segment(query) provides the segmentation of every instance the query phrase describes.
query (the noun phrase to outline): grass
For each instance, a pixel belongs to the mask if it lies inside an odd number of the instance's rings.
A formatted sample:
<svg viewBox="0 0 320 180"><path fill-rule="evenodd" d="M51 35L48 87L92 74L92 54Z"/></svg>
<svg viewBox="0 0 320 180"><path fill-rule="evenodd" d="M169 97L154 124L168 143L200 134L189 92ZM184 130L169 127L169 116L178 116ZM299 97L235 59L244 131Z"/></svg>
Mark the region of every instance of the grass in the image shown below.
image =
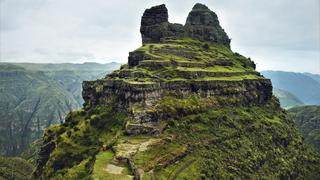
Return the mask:
<svg viewBox="0 0 320 180"><path fill-rule="evenodd" d="M146 80L147 79L141 79L140 77L139 81L137 81L134 79L129 79L123 81L129 84L157 84L155 82Z"/></svg>
<svg viewBox="0 0 320 180"><path fill-rule="evenodd" d="M1 157L0 155L0 179L18 179L25 180L29 179L34 167L29 163L25 160L21 158L15 157L14 158L10 157Z"/></svg>
<svg viewBox="0 0 320 180"><path fill-rule="evenodd" d="M125 175L129 174L129 170L128 167L125 166L123 171L122 169L122 175L115 174L111 174L106 171L107 165L111 163L112 163L113 160L115 156L113 152L109 151L103 151L105 152L100 152L100 153L96 155L96 160L93 168L92 177L94 179L98 179L96 180L103 179L131 179Z"/></svg>
<svg viewBox="0 0 320 180"><path fill-rule="evenodd" d="M197 161L197 156L193 154L190 154L184 158L178 163L174 163L156 172L155 171L155 176L159 178L160 179L196 179L200 176L198 167L199 165Z"/></svg>
<svg viewBox="0 0 320 180"><path fill-rule="evenodd" d="M130 67L123 67L121 70L114 73L115 78L110 78L110 80L122 80L129 84L153 84L159 81L174 81L181 80L190 81L187 79L183 79L176 71L195 72L221 72L226 73L254 72L254 68L252 66L252 61L238 54L234 53L228 48L221 45L215 45L191 39L166 39L163 43L155 44L146 44L136 50L136 52L142 52L149 56L157 58L150 60L143 60L138 66ZM198 79L194 79L200 81L206 80L210 81L211 80L237 81L245 79L259 79L263 77L256 75L238 75L240 76L222 77L205 77ZM141 77L138 78L131 76L123 78L118 77L120 71L135 72L141 72L150 76L149 78ZM217 61L222 61L229 61L229 65L224 66L220 65L213 65L204 68L192 67L192 63L193 64L205 65L209 63L213 64ZM189 58L181 56L173 52L177 52L181 53L182 50L196 55L194 58ZM191 67L183 67L177 66L174 62L187 64L183 66L191 66ZM160 50L164 50L170 54L163 54ZM157 65L157 63L168 63L163 65ZM207 48L203 48L205 44ZM169 52L173 51L171 55ZM150 65L155 67L149 67ZM99 91L101 88L98 88Z"/></svg>
<svg viewBox="0 0 320 180"><path fill-rule="evenodd" d="M111 107L105 107L97 106L89 112L80 111L71 113L67 116L65 124L53 126L46 130L44 141L48 143L43 145L43 147L50 147L49 144L54 144L54 149L46 149L45 152L50 154L50 159L44 163L47 165L38 169L38 173L41 172L43 178L52 176L59 177L73 177L77 175L76 179L80 179L87 178L90 174L92 170L94 161L93 157L98 153L102 145L110 142L109 146L114 141L113 137L117 137L124 126L125 125L127 116L125 116L120 112L113 113ZM108 140L104 138L111 138Z"/></svg>
<svg viewBox="0 0 320 180"><path fill-rule="evenodd" d="M148 151L139 152L133 156L133 160L135 164L137 167L142 169L146 172L150 171L152 169L156 168L156 169L161 167L161 165L172 160L186 152L186 147L177 143L165 143L163 144L159 144L147 150Z"/></svg>
<svg viewBox="0 0 320 180"><path fill-rule="evenodd" d="M253 80L254 79L264 79L261 77L253 74L250 74L246 75L233 76L223 77L209 77L193 79L193 80L198 81L239 81L247 79Z"/></svg>
<svg viewBox="0 0 320 180"><path fill-rule="evenodd" d="M196 67L191 68L181 67L177 67L177 70L185 71L189 71L193 72L197 71L214 72L246 72L246 69L245 68L237 67L233 67L217 66L211 66L213 67L199 68L194 68Z"/></svg>

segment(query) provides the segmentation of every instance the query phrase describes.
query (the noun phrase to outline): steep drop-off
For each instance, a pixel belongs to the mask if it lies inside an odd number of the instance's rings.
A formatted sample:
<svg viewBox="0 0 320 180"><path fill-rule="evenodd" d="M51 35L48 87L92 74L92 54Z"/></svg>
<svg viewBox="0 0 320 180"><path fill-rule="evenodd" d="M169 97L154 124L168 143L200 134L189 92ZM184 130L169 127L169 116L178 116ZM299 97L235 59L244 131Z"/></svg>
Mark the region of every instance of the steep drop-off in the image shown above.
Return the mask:
<svg viewBox="0 0 320 180"><path fill-rule="evenodd" d="M72 178L111 179L186 179L239 177L244 179L255 178L280 178L289 179L319 177L320 167L320 160L317 154L305 147L302 138L294 127L294 123L280 107L277 99L272 96L272 86L270 81L255 71L255 64L249 59L237 53L232 52L230 48L230 39L220 26L216 14L201 4L196 4L190 12L185 25L169 24L167 10L164 5L156 6L146 10L142 17L140 30L142 35L143 46L129 53L128 63L104 78L94 81L83 82L83 97L85 101L83 109L69 114L65 123L46 129L34 177L41 179L55 178L60 179Z"/></svg>

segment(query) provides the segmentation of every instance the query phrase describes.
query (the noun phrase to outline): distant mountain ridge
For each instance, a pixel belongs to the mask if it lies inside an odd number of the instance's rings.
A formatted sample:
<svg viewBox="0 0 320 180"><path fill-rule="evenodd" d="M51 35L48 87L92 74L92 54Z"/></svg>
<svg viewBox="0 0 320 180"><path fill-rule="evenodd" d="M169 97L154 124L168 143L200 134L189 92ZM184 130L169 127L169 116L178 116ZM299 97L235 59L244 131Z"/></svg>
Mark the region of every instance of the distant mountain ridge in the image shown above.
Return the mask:
<svg viewBox="0 0 320 180"><path fill-rule="evenodd" d="M82 80L92 80L103 77L103 75L120 66L120 64L113 63L105 64L90 63L78 64L45 64L23 63L0 63L0 124L0 155L17 155L26 148L33 141L42 135L42 130L50 125L64 121L65 114L82 106L83 101L82 96Z"/></svg>
<svg viewBox="0 0 320 180"><path fill-rule="evenodd" d="M320 83L320 74L304 73L303 74L308 76L315 80L319 83Z"/></svg>
<svg viewBox="0 0 320 180"><path fill-rule="evenodd" d="M4 64L11 65L15 65L21 67L22 67L27 70L36 71L69 71L73 70L80 71L88 71L92 70L97 71L105 71L112 70L117 67L121 64L114 62L106 63L100 64L102 63L90 62L85 62L83 63L0 63L0 65L6 65Z"/></svg>
<svg viewBox="0 0 320 180"><path fill-rule="evenodd" d="M284 71L262 71L261 74L265 76L267 78L271 79L274 88L276 88L284 90L289 92L295 96L303 102L304 104L309 105L319 105L320 103L320 75L313 74L307 73L283 72Z"/></svg>
<svg viewBox="0 0 320 180"><path fill-rule="evenodd" d="M281 106L282 107L286 109L296 106L303 105L303 102L291 93L287 91L281 89L275 88L273 88L273 94L279 99Z"/></svg>

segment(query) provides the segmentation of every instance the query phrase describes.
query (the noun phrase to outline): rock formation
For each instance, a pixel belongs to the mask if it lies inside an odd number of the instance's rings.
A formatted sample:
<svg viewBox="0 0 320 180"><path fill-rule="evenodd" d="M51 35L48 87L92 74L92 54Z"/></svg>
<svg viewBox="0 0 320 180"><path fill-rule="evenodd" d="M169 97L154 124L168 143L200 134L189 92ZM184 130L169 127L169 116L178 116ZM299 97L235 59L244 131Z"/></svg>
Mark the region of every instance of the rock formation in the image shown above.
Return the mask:
<svg viewBox="0 0 320 180"><path fill-rule="evenodd" d="M204 41L212 42L213 43L222 44L228 47L230 47L230 40L229 38L220 25L218 19L217 15L213 12L206 6L201 4L196 4L193 8L191 12L189 13L185 26L185 32L186 36Z"/></svg>
<svg viewBox="0 0 320 180"><path fill-rule="evenodd" d="M175 23L173 24L168 22L168 11L164 4L147 9L144 13L141 20L141 26L140 31L142 36L142 40L143 44L148 43L159 43L164 38L194 38L200 40L205 41L216 44L222 44L230 48L230 40L229 38L220 25L216 14L210 10L207 6L197 3L189 14L185 26Z"/></svg>
<svg viewBox="0 0 320 180"><path fill-rule="evenodd" d="M83 97L85 101L83 109L69 114L64 124L47 130L44 139L44 144L40 152L40 158L34 176L38 178L65 178L82 179L86 178L101 179L219 179L238 178L242 179L259 178L271 179L278 178L289 179L319 177L320 158L304 146L302 139L294 127L293 122L280 107L277 99L272 96L272 83L255 70L255 65L250 59L231 51L228 37L220 26L216 15L204 5L196 4L189 15L185 26L169 23L167 10L164 5L156 6L145 11L141 23L143 46L129 53L128 64L122 65L120 69L113 72L102 79L83 82Z"/></svg>

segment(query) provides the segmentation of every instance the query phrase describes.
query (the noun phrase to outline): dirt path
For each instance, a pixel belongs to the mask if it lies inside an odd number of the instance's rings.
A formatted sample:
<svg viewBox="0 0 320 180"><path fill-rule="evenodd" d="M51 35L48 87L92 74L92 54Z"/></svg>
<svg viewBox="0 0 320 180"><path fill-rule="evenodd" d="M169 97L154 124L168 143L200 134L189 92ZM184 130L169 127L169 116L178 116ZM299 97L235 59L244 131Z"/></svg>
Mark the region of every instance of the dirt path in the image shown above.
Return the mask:
<svg viewBox="0 0 320 180"><path fill-rule="evenodd" d="M106 168L104 170L111 174L121 175L123 170L125 169L122 167L117 166L112 164L107 164Z"/></svg>

